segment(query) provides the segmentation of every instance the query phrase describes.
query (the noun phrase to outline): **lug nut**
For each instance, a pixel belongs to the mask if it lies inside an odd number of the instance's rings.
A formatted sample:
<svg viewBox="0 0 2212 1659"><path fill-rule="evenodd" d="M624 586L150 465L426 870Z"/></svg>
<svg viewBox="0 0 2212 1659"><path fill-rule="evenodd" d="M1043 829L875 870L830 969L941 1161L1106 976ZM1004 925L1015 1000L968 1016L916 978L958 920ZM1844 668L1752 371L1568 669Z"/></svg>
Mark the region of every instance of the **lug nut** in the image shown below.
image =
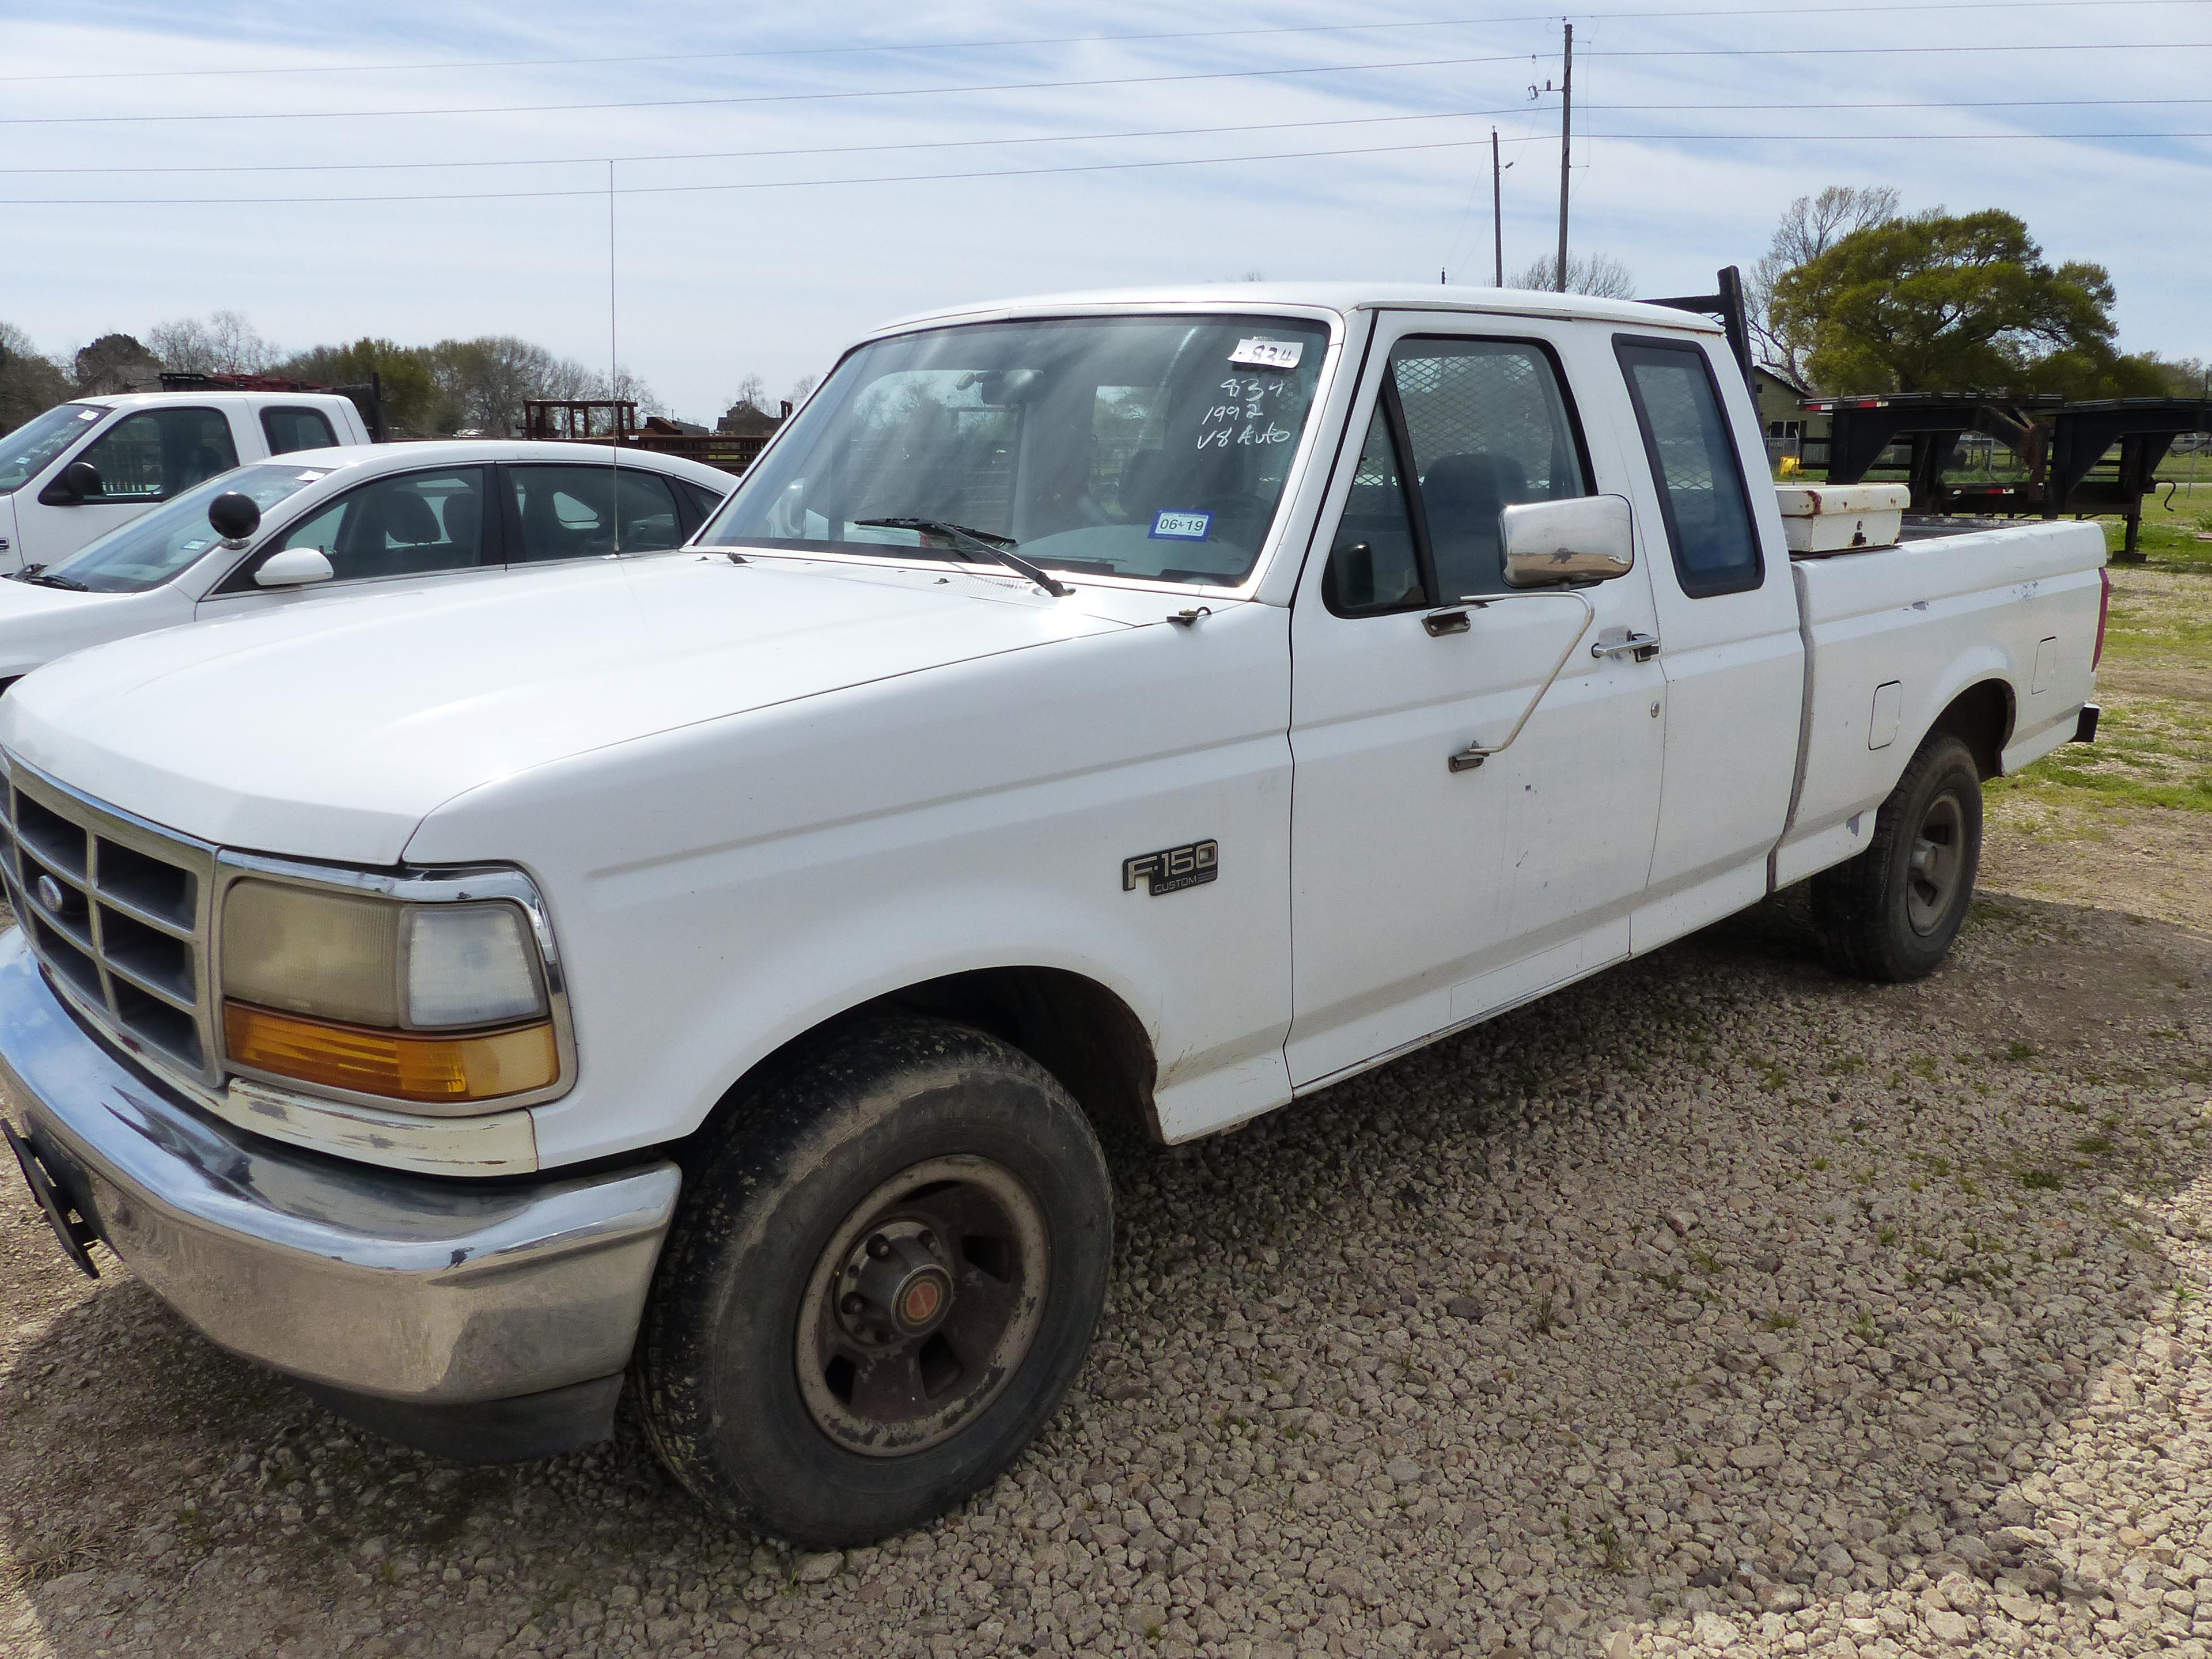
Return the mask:
<svg viewBox="0 0 2212 1659"><path fill-rule="evenodd" d="M925 1230L919 1234L919 1241L924 1248L933 1251L937 1247L937 1241L933 1232Z"/></svg>
<svg viewBox="0 0 2212 1659"><path fill-rule="evenodd" d="M843 1297L841 1305L842 1310L849 1316L856 1316L864 1311L866 1304L864 1298L857 1293L849 1293Z"/></svg>
<svg viewBox="0 0 2212 1659"><path fill-rule="evenodd" d="M869 1238L866 1247L869 1255L872 1259L879 1261L886 1259L890 1255L890 1244L884 1236L878 1234Z"/></svg>

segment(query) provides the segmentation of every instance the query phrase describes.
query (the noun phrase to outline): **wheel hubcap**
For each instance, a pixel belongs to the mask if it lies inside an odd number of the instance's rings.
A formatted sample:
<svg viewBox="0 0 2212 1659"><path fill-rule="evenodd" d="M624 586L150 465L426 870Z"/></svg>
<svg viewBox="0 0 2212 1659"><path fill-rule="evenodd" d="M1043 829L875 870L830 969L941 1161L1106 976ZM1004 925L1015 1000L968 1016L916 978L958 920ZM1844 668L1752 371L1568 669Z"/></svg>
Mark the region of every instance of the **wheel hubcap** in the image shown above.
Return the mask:
<svg viewBox="0 0 2212 1659"><path fill-rule="evenodd" d="M917 1452L956 1433L995 1398L1026 1355L1042 1320L1049 1241L1041 1208L1017 1177L988 1159L963 1156L927 1160L871 1192L830 1236L811 1277L795 1335L794 1358L804 1402L819 1427L838 1443L865 1455L896 1456Z"/></svg>
<svg viewBox="0 0 2212 1659"><path fill-rule="evenodd" d="M1906 887L1908 920L1914 931L1923 937L1937 933L1944 921L1958 889L1964 851L1964 820L1957 799L1946 793L1931 802L1915 837L1909 857L1909 872Z"/></svg>

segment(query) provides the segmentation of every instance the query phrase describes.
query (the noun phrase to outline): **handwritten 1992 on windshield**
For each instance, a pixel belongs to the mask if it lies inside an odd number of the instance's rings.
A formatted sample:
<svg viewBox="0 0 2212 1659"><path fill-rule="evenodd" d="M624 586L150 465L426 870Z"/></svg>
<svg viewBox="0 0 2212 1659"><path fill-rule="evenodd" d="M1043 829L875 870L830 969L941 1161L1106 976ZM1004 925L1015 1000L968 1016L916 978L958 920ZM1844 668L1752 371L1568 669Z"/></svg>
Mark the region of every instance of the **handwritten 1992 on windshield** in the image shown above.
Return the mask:
<svg viewBox="0 0 2212 1659"><path fill-rule="evenodd" d="M1199 449L1268 445L1288 441L1294 434L1291 430L1277 425L1267 418L1267 399L1279 396L1287 382L1231 376L1217 387L1231 399L1209 407L1201 419L1202 430L1195 447ZM1242 422L1242 425L1232 431L1231 424Z"/></svg>

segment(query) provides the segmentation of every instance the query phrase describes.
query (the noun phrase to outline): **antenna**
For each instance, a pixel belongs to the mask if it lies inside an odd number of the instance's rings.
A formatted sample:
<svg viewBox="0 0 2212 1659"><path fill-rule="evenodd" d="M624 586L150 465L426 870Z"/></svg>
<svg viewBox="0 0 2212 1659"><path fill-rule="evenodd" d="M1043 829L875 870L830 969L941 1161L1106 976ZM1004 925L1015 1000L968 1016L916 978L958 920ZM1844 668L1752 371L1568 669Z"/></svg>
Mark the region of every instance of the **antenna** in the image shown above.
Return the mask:
<svg viewBox="0 0 2212 1659"><path fill-rule="evenodd" d="M612 474L611 479L610 517L612 527L614 552L618 556L622 551L619 492L620 455L623 425L617 337L616 276L616 161L608 160L607 211L608 215L609 281L610 400L613 429L611 436Z"/></svg>
<svg viewBox="0 0 2212 1659"><path fill-rule="evenodd" d="M1571 91L1573 33L1571 21L1564 24L1564 64L1562 84L1561 159L1560 198L1555 291L1564 294L1568 290L1568 247L1570 165L1571 131Z"/></svg>

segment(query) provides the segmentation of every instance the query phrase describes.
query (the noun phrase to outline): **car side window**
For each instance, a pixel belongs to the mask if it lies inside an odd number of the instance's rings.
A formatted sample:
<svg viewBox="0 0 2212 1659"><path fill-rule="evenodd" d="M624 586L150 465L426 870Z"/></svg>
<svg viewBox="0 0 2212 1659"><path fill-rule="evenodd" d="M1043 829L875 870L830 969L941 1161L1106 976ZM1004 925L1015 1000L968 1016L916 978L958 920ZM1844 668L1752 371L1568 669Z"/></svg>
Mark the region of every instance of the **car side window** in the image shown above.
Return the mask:
<svg viewBox="0 0 2212 1659"><path fill-rule="evenodd" d="M1379 615L1429 604L1411 511L1407 477L1387 416L1387 397L1378 395L1323 576L1322 598L1331 612L1346 617Z"/></svg>
<svg viewBox="0 0 2212 1659"><path fill-rule="evenodd" d="M1527 340L1408 338L1394 349L1389 367L1410 443L1434 562L1437 587L1443 600L1510 592L1503 580L1499 514L1504 506L1589 495L1586 465L1557 368L1543 346Z"/></svg>
<svg viewBox="0 0 2212 1659"><path fill-rule="evenodd" d="M1756 590L1764 580L1763 562L1740 458L1706 353L1693 343L1622 337L1614 339L1654 479L1680 586L1691 599Z"/></svg>
<svg viewBox="0 0 2212 1659"><path fill-rule="evenodd" d="M334 447L337 441L327 418L317 409L297 407L272 407L263 410L259 419L271 456L310 449Z"/></svg>
<svg viewBox="0 0 2212 1659"><path fill-rule="evenodd" d="M608 466L516 465L505 469L520 529L520 547L510 562L538 562L591 556L666 550L679 546L686 535L672 489L662 475L641 469Z"/></svg>
<svg viewBox="0 0 2212 1659"><path fill-rule="evenodd" d="M319 549L330 559L337 580L411 575L472 568L483 562L485 490L482 468L463 468L382 478L358 487L289 531L270 552L305 547Z"/></svg>
<svg viewBox="0 0 2212 1659"><path fill-rule="evenodd" d="M145 503L167 500L239 464L228 422L221 410L206 408L167 408L132 413L95 440L80 458L98 470L103 488L95 501Z"/></svg>

